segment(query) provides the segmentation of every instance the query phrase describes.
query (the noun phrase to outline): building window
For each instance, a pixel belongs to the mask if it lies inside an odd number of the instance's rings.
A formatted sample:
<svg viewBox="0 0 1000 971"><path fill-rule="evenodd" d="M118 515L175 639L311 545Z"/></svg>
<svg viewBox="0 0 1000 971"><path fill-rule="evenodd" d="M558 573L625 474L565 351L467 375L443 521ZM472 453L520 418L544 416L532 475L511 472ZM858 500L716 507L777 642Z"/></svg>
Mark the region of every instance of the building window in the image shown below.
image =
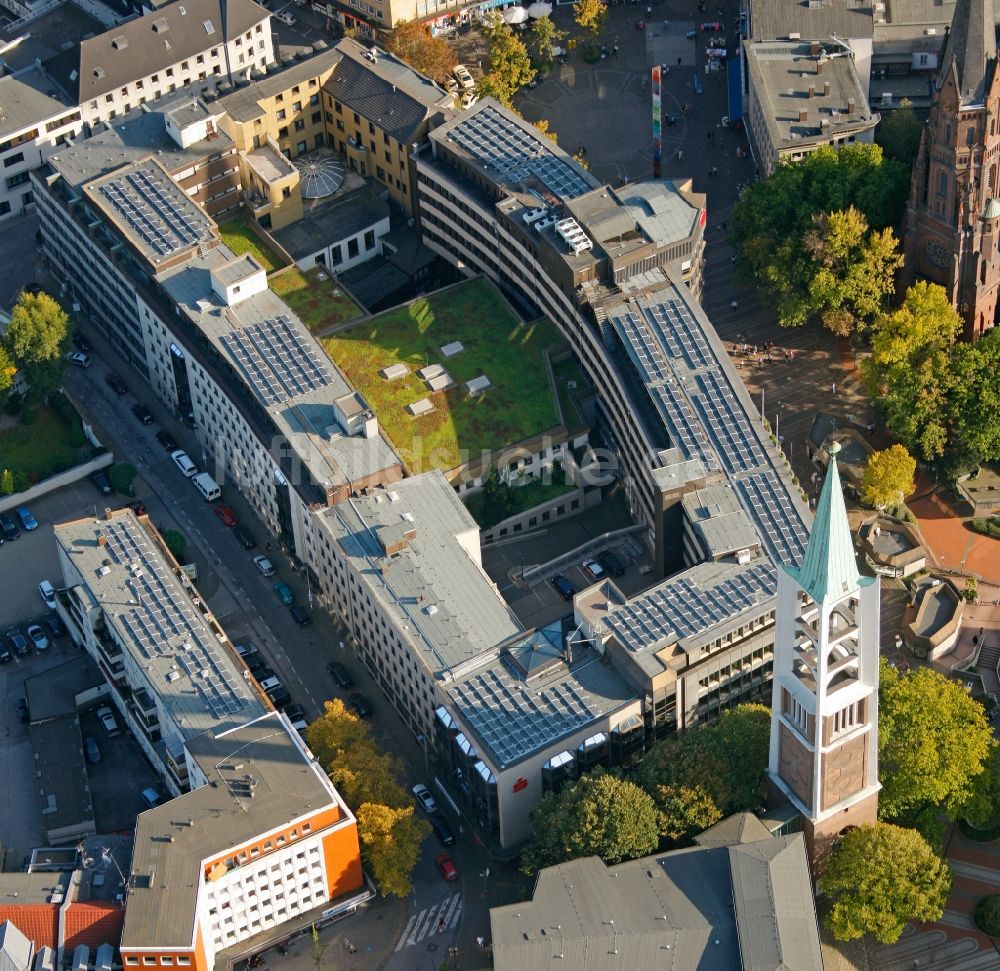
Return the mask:
<svg viewBox="0 0 1000 971"><path fill-rule="evenodd" d="M297 101L293 103L293 110L299 113L302 109L302 105L301 102Z"/></svg>
<svg viewBox="0 0 1000 971"><path fill-rule="evenodd" d="M283 139L288 137L288 130L287 126L286 126L279 129L279 138Z"/></svg>
<svg viewBox="0 0 1000 971"><path fill-rule="evenodd" d="M4 167L9 167L24 161L24 156L23 152L19 152L4 159Z"/></svg>
<svg viewBox="0 0 1000 971"><path fill-rule="evenodd" d="M125 963L128 965L134 966L139 964L139 958L136 956L126 956Z"/></svg>
<svg viewBox="0 0 1000 971"><path fill-rule="evenodd" d="M315 107L319 105L320 99L319 94L315 92L310 98L309 102L310 106Z"/></svg>
<svg viewBox="0 0 1000 971"><path fill-rule="evenodd" d="M160 962L161 966L172 966L174 963L174 957L167 955L162 955L160 958Z"/></svg>
<svg viewBox="0 0 1000 971"><path fill-rule="evenodd" d="M359 245L358 240L356 237L348 241L348 258L356 258L359 254Z"/></svg>
<svg viewBox="0 0 1000 971"><path fill-rule="evenodd" d="M6 178L6 187L10 189L28 182L30 178L29 172L24 172L10 177Z"/></svg>
<svg viewBox="0 0 1000 971"><path fill-rule="evenodd" d="M276 113L276 119L280 121L286 119L286 111L283 109L279 109Z"/></svg>
<svg viewBox="0 0 1000 971"><path fill-rule="evenodd" d="M296 131L300 131L304 130L305 126L305 121L300 118L295 120L294 127Z"/></svg>
<svg viewBox="0 0 1000 971"><path fill-rule="evenodd" d="M366 251L374 248L375 244L375 235L374 230L365 231L364 238L364 247Z"/></svg>

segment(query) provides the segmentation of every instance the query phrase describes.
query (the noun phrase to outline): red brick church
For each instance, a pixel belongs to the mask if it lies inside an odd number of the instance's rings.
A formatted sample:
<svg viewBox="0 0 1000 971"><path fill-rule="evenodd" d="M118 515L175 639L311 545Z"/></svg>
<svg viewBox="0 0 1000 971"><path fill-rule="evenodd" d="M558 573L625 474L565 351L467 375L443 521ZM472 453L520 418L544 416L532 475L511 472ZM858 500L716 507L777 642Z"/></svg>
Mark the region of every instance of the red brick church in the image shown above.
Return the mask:
<svg viewBox="0 0 1000 971"><path fill-rule="evenodd" d="M958 0L932 99L931 110L914 167L906 224L905 247L907 282L921 277L944 286L964 322L966 339L974 339L996 324L1000 273L1000 77L992 0Z"/></svg>

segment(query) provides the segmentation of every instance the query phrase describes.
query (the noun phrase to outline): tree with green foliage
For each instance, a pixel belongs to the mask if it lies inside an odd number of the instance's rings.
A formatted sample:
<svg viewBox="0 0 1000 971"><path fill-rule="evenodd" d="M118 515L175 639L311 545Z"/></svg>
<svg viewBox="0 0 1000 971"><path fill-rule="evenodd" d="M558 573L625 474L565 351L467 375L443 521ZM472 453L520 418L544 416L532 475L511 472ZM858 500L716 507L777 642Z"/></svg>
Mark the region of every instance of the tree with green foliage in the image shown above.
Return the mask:
<svg viewBox="0 0 1000 971"><path fill-rule="evenodd" d="M968 796L957 809L957 816L976 829L991 829L1000 828L1000 746L994 746L984 770L973 779Z"/></svg>
<svg viewBox="0 0 1000 971"><path fill-rule="evenodd" d="M645 855L657 849L659 838L659 823L657 810L651 797L636 785L615 775L598 770L582 777L557 793L547 793L531 813L533 838L522 857L522 872L532 874L545 867L584 856L597 855L608 865Z"/></svg>
<svg viewBox="0 0 1000 971"><path fill-rule="evenodd" d="M183 563L187 542L186 538L181 531L174 529L164 529L161 534L164 542L170 552L178 563Z"/></svg>
<svg viewBox="0 0 1000 971"><path fill-rule="evenodd" d="M877 316L871 331L872 354L861 363L861 376L869 395L878 402L890 432L921 459L930 461L942 456L950 443L952 415L951 398L953 379L952 352L961 329L961 321L942 287L920 280L907 290L902 304L896 310Z"/></svg>
<svg viewBox="0 0 1000 971"><path fill-rule="evenodd" d="M310 725L307 731L307 741L311 750L349 806L354 807L358 822L363 855L375 878L383 895L407 896L411 890L410 877L419 857L420 845L430 831L429 825L413 813L413 799L399 781L403 776L402 761L380 750L372 738L368 725L346 708L341 699L326 701L324 714Z"/></svg>
<svg viewBox="0 0 1000 971"><path fill-rule="evenodd" d="M577 0L573 6L574 17L575 23L589 35L593 42L603 28L608 12L607 4L599 0Z"/></svg>
<svg viewBox="0 0 1000 971"><path fill-rule="evenodd" d="M949 392L950 402L949 430L950 434L949 450L955 459L964 459L965 467L971 467L980 461L995 461L1000 459L1000 358L1000 333L994 327L973 343L957 342L951 352Z"/></svg>
<svg viewBox="0 0 1000 971"><path fill-rule="evenodd" d="M552 48L566 36L566 32L558 29L549 16L545 16L534 20L528 33L528 46L531 52L536 67L546 70L551 66L553 57Z"/></svg>
<svg viewBox="0 0 1000 971"><path fill-rule="evenodd" d="M539 132L547 138L554 142L558 143L558 137L556 133L550 130L550 122L546 119L539 119L533 123L534 125Z"/></svg>
<svg viewBox="0 0 1000 971"><path fill-rule="evenodd" d="M433 37L425 24L406 20L398 22L390 34L387 45L388 50L411 66L417 71L438 82L445 81L458 62L452 48L444 37Z"/></svg>
<svg viewBox="0 0 1000 971"><path fill-rule="evenodd" d="M526 47L498 12L494 11L484 17L483 32L486 38L490 69L477 86L477 94L493 97L506 107L511 107L514 95L533 79L537 73L531 65L531 58Z"/></svg>
<svg viewBox="0 0 1000 971"><path fill-rule="evenodd" d="M782 163L769 178L748 187L733 212L734 239L744 272L757 283L766 299L774 305L784 326L802 325L813 314L826 314L828 326L840 331L871 318L891 289L891 269L899 259L893 235L885 232L900 221L909 189L909 170L898 162L885 159L879 145L855 144L836 150L826 146L795 163ZM853 206L858 215L832 216L849 212Z"/></svg>
<svg viewBox="0 0 1000 971"><path fill-rule="evenodd" d="M879 811L882 818L898 819L929 806L936 807L953 820L973 795L976 778L986 769L996 745L982 705L970 696L962 684L928 668L918 668L902 674L882 660L880 672L879 707L879 764L882 787L879 799Z"/></svg>
<svg viewBox="0 0 1000 971"><path fill-rule="evenodd" d="M872 452L869 457L861 480L860 495L862 502L877 509L899 506L915 489L915 481L916 461L902 444L894 444L888 449Z"/></svg>
<svg viewBox="0 0 1000 971"><path fill-rule="evenodd" d="M365 802L356 811L362 854L383 896L408 897L412 891L411 875L419 859L421 846L431 828L425 821L415 816L415 807L392 808L383 804Z"/></svg>
<svg viewBox="0 0 1000 971"><path fill-rule="evenodd" d="M69 331L69 318L58 302L45 292L34 294L22 291L11 313L11 318L4 337L4 345L13 365L24 371L33 398L43 398L56 389L60 382L64 363L63 354Z"/></svg>
<svg viewBox="0 0 1000 971"><path fill-rule="evenodd" d="M319 930L314 923L311 928L311 957L316 967L316 971L321 971L323 957L328 945L321 942Z"/></svg>
<svg viewBox="0 0 1000 971"><path fill-rule="evenodd" d="M483 517L486 522L499 522L509 516L514 508L513 487L506 481L501 478L497 467L492 465L483 487Z"/></svg>
<svg viewBox="0 0 1000 971"><path fill-rule="evenodd" d="M911 101L904 98L897 109L882 113L880 122L876 129L876 140L882 147L887 158L896 160L911 168L918 154L923 126L913 109Z"/></svg>
<svg viewBox="0 0 1000 971"><path fill-rule="evenodd" d="M646 755L637 773L636 781L656 799L660 787L699 789L708 795L722 816L756 807L761 802L761 788L768 764L771 709L759 704L743 704L724 711L717 722L700 726L657 743Z"/></svg>
<svg viewBox="0 0 1000 971"><path fill-rule="evenodd" d="M660 785L652 795L660 815L660 836L673 844L686 845L695 836L722 819L722 813L709 793L699 783L693 786L677 785Z"/></svg>
<svg viewBox="0 0 1000 971"><path fill-rule="evenodd" d="M15 489L15 481L13 472L8 468L4 468L0 473L0 494L9 495L14 493Z"/></svg>
<svg viewBox="0 0 1000 971"><path fill-rule="evenodd" d="M124 462L117 462L108 468L108 476L113 488L118 492L127 496L134 497L134 481L138 473L137 469L134 465Z"/></svg>
<svg viewBox="0 0 1000 971"><path fill-rule="evenodd" d="M918 832L884 823L862 825L846 832L832 854L820 882L820 889L833 899L833 905L825 923L838 940L846 941L870 934L883 944L898 941L908 921L925 922L940 919L952 885L952 878L946 862L938 857Z"/></svg>
<svg viewBox="0 0 1000 971"><path fill-rule="evenodd" d="M9 391L13 385L13 380L17 370L5 346L0 342L0 396Z"/></svg>

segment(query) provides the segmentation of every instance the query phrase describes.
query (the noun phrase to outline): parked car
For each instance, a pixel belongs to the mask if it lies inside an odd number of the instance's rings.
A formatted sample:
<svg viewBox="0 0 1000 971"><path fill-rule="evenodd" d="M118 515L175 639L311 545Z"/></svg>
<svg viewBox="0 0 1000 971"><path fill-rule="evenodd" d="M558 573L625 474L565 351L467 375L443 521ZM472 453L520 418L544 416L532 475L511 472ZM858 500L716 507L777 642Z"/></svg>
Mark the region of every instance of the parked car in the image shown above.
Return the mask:
<svg viewBox="0 0 1000 971"><path fill-rule="evenodd" d="M43 651L47 649L50 645L48 638L41 626L36 623L28 626L27 633L29 639L36 650Z"/></svg>
<svg viewBox="0 0 1000 971"><path fill-rule="evenodd" d="M97 709L97 715L108 735L113 737L120 734L120 729L111 708L107 706L103 706Z"/></svg>
<svg viewBox="0 0 1000 971"><path fill-rule="evenodd" d="M294 595L290 587L284 581L278 580L272 586L272 588L282 604L285 606L291 606L294 602Z"/></svg>
<svg viewBox="0 0 1000 971"><path fill-rule="evenodd" d="M138 516L147 515L147 509L141 500L135 500L127 504L127 507L133 511Z"/></svg>
<svg viewBox="0 0 1000 971"><path fill-rule="evenodd" d="M606 577L606 571L600 562L596 559L583 562L582 568L587 575L595 582L602 580Z"/></svg>
<svg viewBox="0 0 1000 971"><path fill-rule="evenodd" d="M420 805L427 813L432 814L436 813L438 808L435 800L429 788L425 784L418 783L412 787L412 792Z"/></svg>
<svg viewBox="0 0 1000 971"><path fill-rule="evenodd" d="M327 665L328 672L340 688L347 690L354 688L355 686L354 682L345 666L338 662L332 662Z"/></svg>
<svg viewBox="0 0 1000 971"><path fill-rule="evenodd" d="M290 605L290 615L295 623L300 627L304 627L311 624L311 613L306 609L296 604Z"/></svg>
<svg viewBox="0 0 1000 971"><path fill-rule="evenodd" d="M71 341L78 351L85 353L88 353L92 351L92 347L80 331L74 331L71 337Z"/></svg>
<svg viewBox="0 0 1000 971"><path fill-rule="evenodd" d="M572 599L575 594L575 587L564 575L558 574L553 577L551 581L559 595L564 601L568 601Z"/></svg>
<svg viewBox="0 0 1000 971"><path fill-rule="evenodd" d="M38 584L39 593L46 605L51 611L56 609L55 589L50 580L45 579Z"/></svg>
<svg viewBox="0 0 1000 971"><path fill-rule="evenodd" d="M260 654L258 650L254 645L247 643L240 643L235 646L235 649L238 654L244 661L248 661L252 656Z"/></svg>
<svg viewBox="0 0 1000 971"><path fill-rule="evenodd" d="M6 640L17 655L22 656L28 654L30 649L29 643L23 632L16 628L11 628L5 634Z"/></svg>
<svg viewBox="0 0 1000 971"><path fill-rule="evenodd" d="M89 368L91 361L90 357L86 353L79 351L74 351L66 354L66 362L80 368Z"/></svg>
<svg viewBox="0 0 1000 971"><path fill-rule="evenodd" d="M439 854L436 858L436 863L441 874L444 880L450 882L456 881L459 876L458 870L453 861L447 854Z"/></svg>
<svg viewBox="0 0 1000 971"><path fill-rule="evenodd" d="M273 18L280 23L289 27L293 26L297 23L297 19L290 11L282 11L275 14Z"/></svg>
<svg viewBox="0 0 1000 971"><path fill-rule="evenodd" d="M276 571L270 560L262 554L258 554L253 557L253 561L262 575L265 577L270 577L275 575Z"/></svg>
<svg viewBox="0 0 1000 971"><path fill-rule="evenodd" d="M26 700L22 697L17 699L15 709L21 723L27 723L30 718L29 711Z"/></svg>
<svg viewBox="0 0 1000 971"><path fill-rule="evenodd" d="M271 691L267 692L268 696L275 707L280 709L285 705L291 702L291 697L288 691L283 687L279 687Z"/></svg>
<svg viewBox="0 0 1000 971"><path fill-rule="evenodd" d="M464 90L472 90L475 86L475 81L468 69L462 64L456 64L453 70L453 75Z"/></svg>
<svg viewBox="0 0 1000 971"><path fill-rule="evenodd" d="M269 666L262 656L259 655L251 657L247 664L252 676L259 682L268 678L274 677L275 673Z"/></svg>
<svg viewBox="0 0 1000 971"><path fill-rule="evenodd" d="M146 425L152 424L153 420L153 416L149 409L143 404L138 402L131 407L132 413L141 424Z"/></svg>
<svg viewBox="0 0 1000 971"><path fill-rule="evenodd" d="M474 106L478 101L479 99L474 90L465 90L461 100L461 107L467 110Z"/></svg>
<svg viewBox="0 0 1000 971"><path fill-rule="evenodd" d="M455 840L452 829L443 816L436 814L430 817L430 823L441 845L446 847L454 844Z"/></svg>
<svg viewBox="0 0 1000 971"><path fill-rule="evenodd" d="M6 541L12 541L20 538L20 531L12 518L6 515L0 515L0 531Z"/></svg>
<svg viewBox="0 0 1000 971"><path fill-rule="evenodd" d="M161 430L156 433L156 441L169 453L176 451L178 447L177 443L169 432L165 430Z"/></svg>
<svg viewBox="0 0 1000 971"><path fill-rule="evenodd" d="M66 632L66 628L57 613L51 613L45 619L45 625L48 629L50 634L53 638L63 636Z"/></svg>
<svg viewBox="0 0 1000 971"><path fill-rule="evenodd" d="M26 506L20 506L15 508L15 512L20 522L22 528L26 531L32 531L38 527L38 522L30 511Z"/></svg>
<svg viewBox="0 0 1000 971"><path fill-rule="evenodd" d="M364 719L371 717L373 710L367 698L361 693L356 692L349 695L349 703L358 717Z"/></svg>
<svg viewBox="0 0 1000 971"><path fill-rule="evenodd" d="M115 372L109 372L105 374L105 381L118 396L123 396L128 393L128 389L123 380Z"/></svg>
<svg viewBox="0 0 1000 971"><path fill-rule="evenodd" d="M226 527L232 528L238 525L239 521L238 517L232 507L225 504L214 506L214 513Z"/></svg>
<svg viewBox="0 0 1000 971"><path fill-rule="evenodd" d="M101 763L101 752L97 741L91 736L85 736L84 741L84 749L87 762L95 765Z"/></svg>
<svg viewBox="0 0 1000 971"><path fill-rule="evenodd" d="M294 703L286 705L283 709L283 713L287 716L289 720L293 722L304 718L305 714L304 708L299 704Z"/></svg>
<svg viewBox="0 0 1000 971"><path fill-rule="evenodd" d="M151 787L141 790L140 797L146 809L153 809L160 805L164 800L164 798L157 789Z"/></svg>
<svg viewBox="0 0 1000 971"><path fill-rule="evenodd" d="M179 449L171 453L171 458L175 464L185 477L191 478L198 473L197 467L184 450Z"/></svg>
<svg viewBox="0 0 1000 971"><path fill-rule="evenodd" d="M233 530L233 535L245 550L253 549L256 545L255 537L242 527L235 527Z"/></svg>
<svg viewBox="0 0 1000 971"><path fill-rule="evenodd" d="M605 569L612 577L619 577L623 575L625 571L624 566L614 553L607 551L598 558Z"/></svg>
<svg viewBox="0 0 1000 971"><path fill-rule="evenodd" d="M102 495L110 495L113 491L113 487L107 474L102 470L96 470L89 475L89 479Z"/></svg>

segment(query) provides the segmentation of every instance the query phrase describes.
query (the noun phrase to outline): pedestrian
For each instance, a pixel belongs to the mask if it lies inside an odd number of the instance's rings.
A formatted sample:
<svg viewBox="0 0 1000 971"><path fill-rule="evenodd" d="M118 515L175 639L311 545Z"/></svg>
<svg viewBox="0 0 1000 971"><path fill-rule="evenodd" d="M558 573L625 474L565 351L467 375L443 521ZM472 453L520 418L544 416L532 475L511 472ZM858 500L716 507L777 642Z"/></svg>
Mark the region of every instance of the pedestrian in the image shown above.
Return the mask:
<svg viewBox="0 0 1000 971"><path fill-rule="evenodd" d="M678 67L681 66L682 62L682 57L678 57L677 60L677 65Z"/></svg>
<svg viewBox="0 0 1000 971"><path fill-rule="evenodd" d="M738 303L737 299L733 299L731 302L731 310L736 311L738 307Z"/></svg>
<svg viewBox="0 0 1000 971"><path fill-rule="evenodd" d="M476 939L478 945L481 950L485 944L485 939L482 935L478 935Z"/></svg>
<svg viewBox="0 0 1000 971"><path fill-rule="evenodd" d="M837 394L837 384L834 382L831 387L833 396Z"/></svg>
<svg viewBox="0 0 1000 971"><path fill-rule="evenodd" d="M613 47L613 53L615 58L617 59L619 50L617 42Z"/></svg>
<svg viewBox="0 0 1000 971"><path fill-rule="evenodd" d="M266 549L267 554L271 552L271 543L267 541L265 549Z"/></svg>
<svg viewBox="0 0 1000 971"><path fill-rule="evenodd" d="M439 919L438 926L438 934L445 932L446 926L444 918L443 917Z"/></svg>

